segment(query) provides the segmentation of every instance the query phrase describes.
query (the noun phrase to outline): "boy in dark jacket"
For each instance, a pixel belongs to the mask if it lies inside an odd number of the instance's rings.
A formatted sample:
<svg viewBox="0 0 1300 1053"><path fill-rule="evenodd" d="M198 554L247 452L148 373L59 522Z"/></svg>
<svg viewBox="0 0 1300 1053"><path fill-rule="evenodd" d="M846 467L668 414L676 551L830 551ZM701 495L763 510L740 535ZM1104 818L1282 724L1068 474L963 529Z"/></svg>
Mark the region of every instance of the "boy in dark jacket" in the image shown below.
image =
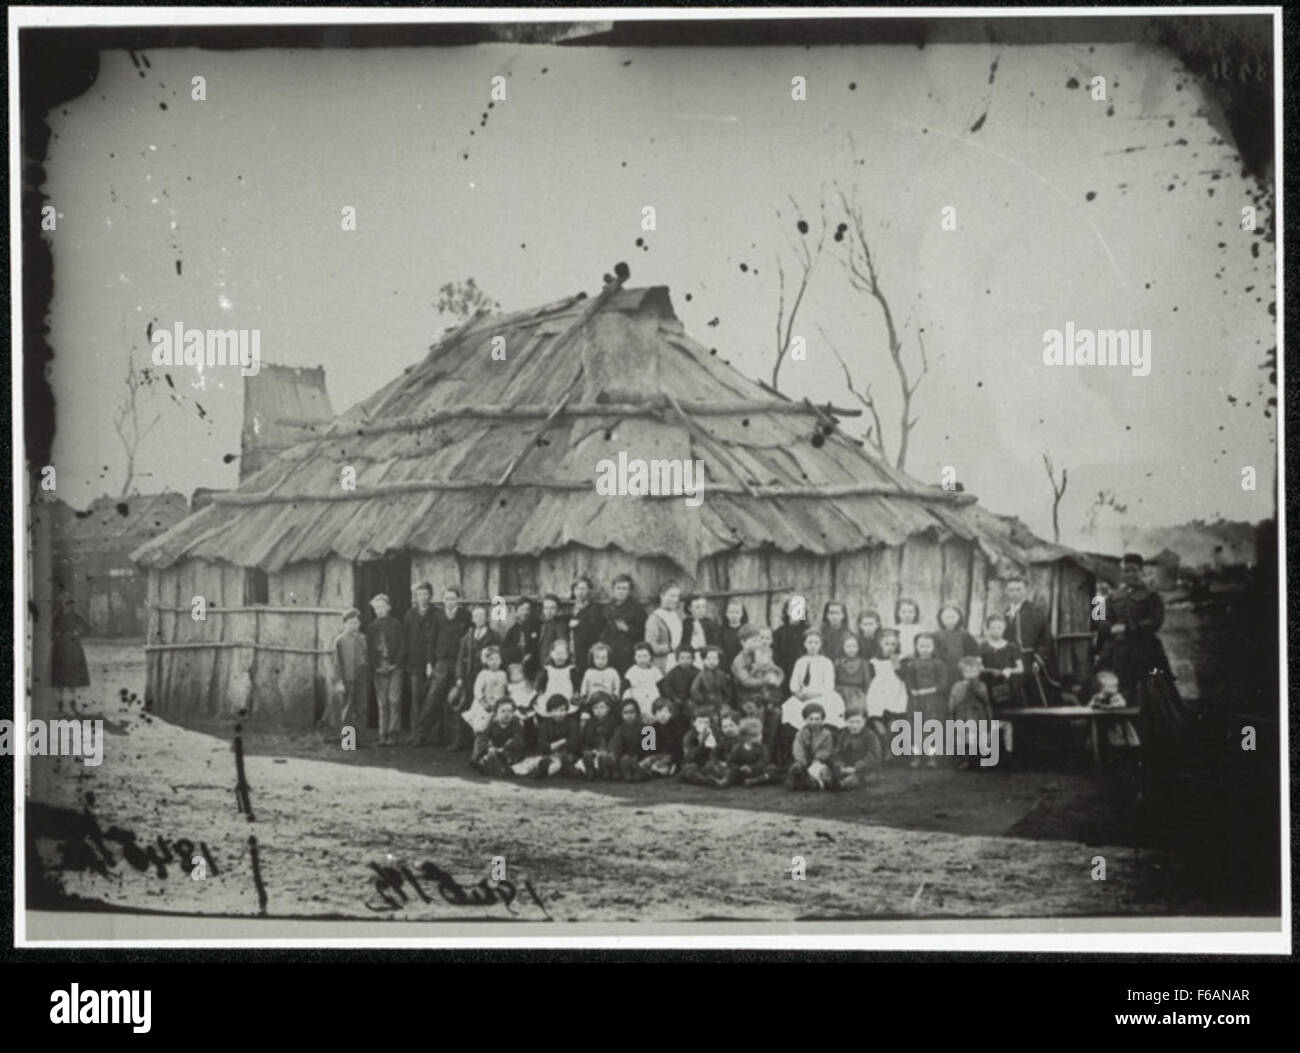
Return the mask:
<svg viewBox="0 0 1300 1053"><path fill-rule="evenodd" d="M390 602L387 595L379 593L370 602L376 617L366 631L367 645L379 711L379 746L396 746L399 727L405 640L401 623L390 615Z"/></svg>
<svg viewBox="0 0 1300 1053"><path fill-rule="evenodd" d="M833 759L841 773L840 788L851 789L878 779L883 759L883 745L874 731L867 726L865 713L855 710L846 716L846 727L838 734Z"/></svg>
<svg viewBox="0 0 1300 1053"><path fill-rule="evenodd" d="M614 778L617 773L617 765L609 750L609 743L618 726L620 716L612 711L612 699L605 692L594 692L588 701L591 716L580 725L579 746L582 773L587 780L601 779L605 780Z"/></svg>
<svg viewBox="0 0 1300 1053"><path fill-rule="evenodd" d="M538 748L541 755L541 761L533 773L534 777L541 779L558 775L570 774L579 755L580 724L578 715L570 710L569 699L557 694L549 697L545 704L545 717L538 722L537 730Z"/></svg>
<svg viewBox="0 0 1300 1053"><path fill-rule="evenodd" d="M652 756L642 747L647 738L644 733L646 729L639 706L633 699L626 699L620 705L620 723L611 736L608 745L609 753L618 770L619 777L625 781L634 782L649 778L648 766L643 772L642 761L653 760Z"/></svg>
<svg viewBox="0 0 1300 1053"><path fill-rule="evenodd" d="M688 726L685 716L677 712L672 703L667 698L659 698L652 705L652 721L655 732L655 743L654 758L650 769L652 774L659 777L666 777L676 774L681 764L684 735Z"/></svg>
<svg viewBox="0 0 1300 1053"><path fill-rule="evenodd" d="M537 650L541 633L541 623L534 612L532 601L527 597L521 597L516 606L514 622L504 634L502 646L503 665L519 664L523 667L525 678L531 681L536 677L540 666Z"/></svg>
<svg viewBox="0 0 1300 1053"><path fill-rule="evenodd" d="M431 646L434 623L434 611L431 605L432 585L422 581L414 590L414 603L403 619L405 667L405 681L408 689L411 741L413 745L424 745L418 727L421 708L428 692L430 677L429 651Z"/></svg>
<svg viewBox="0 0 1300 1053"><path fill-rule="evenodd" d="M341 727L351 727L358 740L367 723L367 687L370 677L366 638L360 631L360 612L353 607L343 613L344 631L335 639L334 650L337 677L343 688L343 698L341 714Z"/></svg>
<svg viewBox="0 0 1300 1053"><path fill-rule="evenodd" d="M693 716L695 711L701 708L711 709L721 717L733 712L734 690L731 678L721 667L722 652L720 647L711 645L705 649L702 668L692 682L689 691L688 713Z"/></svg>
<svg viewBox="0 0 1300 1053"><path fill-rule="evenodd" d="M690 692L699 671L694 664L694 652L687 646L683 645L676 651L676 663L658 684L660 694L675 703L680 711L689 713Z"/></svg>
<svg viewBox="0 0 1300 1053"><path fill-rule="evenodd" d="M476 735L470 763L475 768L488 777L501 777L510 775L512 766L523 758L525 751L524 732L523 725L515 715L513 702L507 698L501 698L495 705L492 720L485 729Z"/></svg>
<svg viewBox="0 0 1300 1053"><path fill-rule="evenodd" d="M681 775L683 781L694 784L724 788L728 785L729 775L724 756L720 748L719 735L714 732L712 723L706 714L697 714L683 741L683 761Z"/></svg>
<svg viewBox="0 0 1300 1053"><path fill-rule="evenodd" d="M785 782L786 788L792 790L814 790L835 789L837 784L837 773L834 760L835 741L833 732L825 726L825 709L819 702L808 702L801 711L805 725L798 732L792 745L793 761Z"/></svg>
<svg viewBox="0 0 1300 1053"><path fill-rule="evenodd" d="M756 718L744 718L739 723L740 740L729 752L727 759L731 785L750 787L762 785L777 781L780 773L770 761L768 752L763 743L763 722Z"/></svg>
<svg viewBox="0 0 1300 1053"><path fill-rule="evenodd" d="M432 668L426 693L413 729L416 743L455 743L463 723L457 713L446 704L455 680L455 668L461 640L470 627L469 613L461 604L461 592L458 586L450 586L444 590L442 607L434 611L427 659Z"/></svg>

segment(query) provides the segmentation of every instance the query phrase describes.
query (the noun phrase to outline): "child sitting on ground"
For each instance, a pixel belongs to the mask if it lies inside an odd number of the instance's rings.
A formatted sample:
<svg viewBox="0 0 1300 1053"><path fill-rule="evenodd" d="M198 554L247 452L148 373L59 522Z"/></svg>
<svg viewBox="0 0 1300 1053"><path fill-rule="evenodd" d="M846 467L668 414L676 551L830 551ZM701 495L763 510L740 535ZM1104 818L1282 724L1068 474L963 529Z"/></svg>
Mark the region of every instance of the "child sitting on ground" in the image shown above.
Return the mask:
<svg viewBox="0 0 1300 1053"><path fill-rule="evenodd" d="M867 726L865 711L855 709L846 715L846 725L837 736L833 758L834 762L841 774L839 785L841 789L851 789L879 780L884 747L876 732Z"/></svg>
<svg viewBox="0 0 1300 1053"><path fill-rule="evenodd" d="M701 713L694 718L691 729L684 736L683 745L681 779L688 783L725 789L729 777L725 761L720 751L719 738L708 716Z"/></svg>
<svg viewBox="0 0 1300 1053"><path fill-rule="evenodd" d="M534 777L541 779L570 774L579 755L579 738L580 724L576 714L571 712L569 699L563 694L557 692L548 697L545 704L545 717L538 724L538 748L541 755L540 762L533 771Z"/></svg>
<svg viewBox="0 0 1300 1053"><path fill-rule="evenodd" d="M574 766L588 780L607 780L617 777L617 765L609 750L609 742L619 723L619 716L613 711L612 698L603 691L595 691L589 698L590 719L581 724L579 735L580 760Z"/></svg>
<svg viewBox="0 0 1300 1053"><path fill-rule="evenodd" d="M488 725L475 736L470 762L472 767L489 777L502 777L510 775L513 766L521 761L525 754L524 730L522 724L515 714L514 706L509 698L501 698L496 701L492 718Z"/></svg>
<svg viewBox="0 0 1300 1053"><path fill-rule="evenodd" d="M641 764L644 759L650 759L644 745L648 740L644 733L646 726L638 703L631 699L626 699L620 707L620 722L608 740L608 750L611 760L617 767L618 777L625 781L636 782L649 777L648 771L643 771Z"/></svg>
<svg viewBox="0 0 1300 1053"><path fill-rule="evenodd" d="M649 716L654 703L660 696L659 684L664 675L653 663L653 650L649 643L641 642L634 646L634 664L624 673L628 686L622 697L636 700L644 716Z"/></svg>
<svg viewBox="0 0 1300 1053"><path fill-rule="evenodd" d="M779 776L778 770L771 764L768 751L763 742L762 720L752 717L745 717L738 722L740 740L730 751L727 757L730 784L748 787L763 785L776 781Z"/></svg>
<svg viewBox="0 0 1300 1053"><path fill-rule="evenodd" d="M655 777L670 777L676 773L680 764L685 724L685 718L675 713L669 700L661 698L653 702L651 722L654 733L652 748L642 762L642 767Z"/></svg>
<svg viewBox="0 0 1300 1053"><path fill-rule="evenodd" d="M825 724L825 708L818 702L807 702L801 714L803 725L795 737L792 747L793 759L785 783L788 790L822 790L835 789L838 781L834 758L835 744L834 734Z"/></svg>
<svg viewBox="0 0 1300 1053"><path fill-rule="evenodd" d="M612 698L616 698L620 695L622 687L622 679L619 672L609 667L611 649L607 643L598 642L589 649L590 666L583 675L579 689L579 695L584 699L590 699L595 692L604 692Z"/></svg>

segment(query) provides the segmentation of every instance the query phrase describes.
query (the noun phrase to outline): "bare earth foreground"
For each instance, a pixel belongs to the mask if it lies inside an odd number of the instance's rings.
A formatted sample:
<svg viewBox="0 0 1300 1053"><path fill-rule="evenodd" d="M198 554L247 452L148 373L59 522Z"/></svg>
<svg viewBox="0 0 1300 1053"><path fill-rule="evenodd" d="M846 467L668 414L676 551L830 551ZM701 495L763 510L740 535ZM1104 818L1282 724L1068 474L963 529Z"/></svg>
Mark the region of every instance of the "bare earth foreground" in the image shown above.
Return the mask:
<svg viewBox="0 0 1300 1053"><path fill-rule="evenodd" d="M1222 850L1206 843L1196 854L1137 846L1131 773L1077 769L974 773L890 770L877 788L833 795L791 794L778 787L717 792L673 782L635 785L487 781L468 771L464 755L412 749L344 751L320 734L243 734L253 823L237 809L233 727L202 732L170 725L119 693L143 695L143 661L135 645L94 643L87 647L93 685L89 716L106 719L104 763L91 768L72 758L34 758L26 843L41 865L29 868L29 905L88 907L88 902L138 910L221 915L257 915L261 908L250 840L254 836L266 913L271 916L588 921L677 921L708 918L768 921L827 918L1139 915L1229 913L1220 881L1206 881L1204 859ZM503 857L516 893L512 903L477 901L496 857ZM202 877L187 873L202 841L210 861ZM795 856L806 861L806 879L791 877ZM1105 880L1095 880L1097 856L1105 857Z"/></svg>

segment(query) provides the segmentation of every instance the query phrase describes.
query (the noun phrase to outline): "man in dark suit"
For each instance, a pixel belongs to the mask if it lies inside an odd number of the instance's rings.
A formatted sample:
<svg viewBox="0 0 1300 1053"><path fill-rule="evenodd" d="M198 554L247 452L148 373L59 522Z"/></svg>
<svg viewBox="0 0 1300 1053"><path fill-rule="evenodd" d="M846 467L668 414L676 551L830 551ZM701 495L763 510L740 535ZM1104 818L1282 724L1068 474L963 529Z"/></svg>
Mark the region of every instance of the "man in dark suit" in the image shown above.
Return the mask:
<svg viewBox="0 0 1300 1053"><path fill-rule="evenodd" d="M455 742L459 737L460 718L455 711L448 712L447 697L455 681L455 668L461 641L470 626L469 612L462 606L460 586L452 585L444 590L442 608L434 610L427 654L429 681L413 731L415 742L422 744L440 743L449 740Z"/></svg>
<svg viewBox="0 0 1300 1053"><path fill-rule="evenodd" d="M431 605L433 592L432 585L422 581L414 590L414 605L407 612L403 621L405 640L406 678L409 700L409 723L413 745L426 745L428 740L421 741L417 727L421 707L427 694L430 667L429 656L435 613Z"/></svg>
<svg viewBox="0 0 1300 1053"><path fill-rule="evenodd" d="M1046 679L1051 666L1052 639L1047 613L1028 599L1027 583L1021 575L1013 574L1004 581L1004 589L1008 605L1006 613L1007 623L1006 637L1020 648L1025 671L1020 686L1024 705L1050 705Z"/></svg>

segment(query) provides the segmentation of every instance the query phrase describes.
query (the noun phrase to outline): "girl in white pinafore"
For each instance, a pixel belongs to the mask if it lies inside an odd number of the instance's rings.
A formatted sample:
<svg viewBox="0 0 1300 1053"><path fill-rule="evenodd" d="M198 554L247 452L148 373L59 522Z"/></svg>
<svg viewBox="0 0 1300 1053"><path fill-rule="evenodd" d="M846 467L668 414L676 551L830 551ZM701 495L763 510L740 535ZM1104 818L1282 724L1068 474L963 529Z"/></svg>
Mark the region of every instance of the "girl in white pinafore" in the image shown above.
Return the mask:
<svg viewBox="0 0 1300 1053"><path fill-rule="evenodd" d="M805 654L796 660L790 679L792 695L782 706L782 722L798 731L804 726L802 710L807 703L815 701L824 707L826 725L836 728L844 726L845 702L835 689L835 670L833 662L821 652L822 639L819 630L809 628L804 635Z"/></svg>
<svg viewBox="0 0 1300 1053"><path fill-rule="evenodd" d="M887 726L894 718L905 718L908 705L908 693L906 685L898 675L899 636L893 629L885 629L880 634L879 645L882 657L871 659L873 675L866 697L866 709L868 720L878 735L887 735Z"/></svg>

